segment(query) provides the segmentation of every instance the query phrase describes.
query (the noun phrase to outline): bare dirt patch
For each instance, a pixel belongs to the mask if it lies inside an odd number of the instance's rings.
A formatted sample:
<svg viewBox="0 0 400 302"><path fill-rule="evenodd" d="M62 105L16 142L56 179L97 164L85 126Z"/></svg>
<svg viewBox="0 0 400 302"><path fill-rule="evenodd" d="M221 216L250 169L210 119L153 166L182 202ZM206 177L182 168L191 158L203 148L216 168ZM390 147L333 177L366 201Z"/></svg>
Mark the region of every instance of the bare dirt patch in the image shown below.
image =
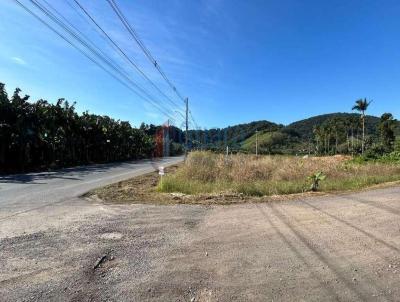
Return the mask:
<svg viewBox="0 0 400 302"><path fill-rule="evenodd" d="M147 174L113 184L91 191L83 196L95 201L103 201L107 203L121 203L166 204L177 203L182 196L171 194L161 193L157 192L157 186L160 179L158 172L152 172ZM173 173L178 169L179 164L164 168L166 173Z"/></svg>

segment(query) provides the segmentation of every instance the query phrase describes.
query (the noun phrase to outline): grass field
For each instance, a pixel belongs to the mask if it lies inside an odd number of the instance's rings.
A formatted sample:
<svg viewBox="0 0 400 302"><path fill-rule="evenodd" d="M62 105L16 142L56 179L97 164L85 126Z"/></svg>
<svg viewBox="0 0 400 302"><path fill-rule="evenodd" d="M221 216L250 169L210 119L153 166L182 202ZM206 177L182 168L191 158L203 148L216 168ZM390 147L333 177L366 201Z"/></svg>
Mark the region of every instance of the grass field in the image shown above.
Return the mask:
<svg viewBox="0 0 400 302"><path fill-rule="evenodd" d="M350 157L342 156L318 157L305 158L290 156L257 156L240 154L227 156L208 152L191 152L185 163L173 173L164 177L162 182L158 183L158 191L167 193L178 192L186 194L225 193L239 193L249 196L265 196L306 192L310 189L311 181L307 178L311 175L321 171L327 176L325 180L321 182L319 190L325 192L354 190L364 188L372 185L400 180L400 164L370 162L361 164L353 162Z"/></svg>

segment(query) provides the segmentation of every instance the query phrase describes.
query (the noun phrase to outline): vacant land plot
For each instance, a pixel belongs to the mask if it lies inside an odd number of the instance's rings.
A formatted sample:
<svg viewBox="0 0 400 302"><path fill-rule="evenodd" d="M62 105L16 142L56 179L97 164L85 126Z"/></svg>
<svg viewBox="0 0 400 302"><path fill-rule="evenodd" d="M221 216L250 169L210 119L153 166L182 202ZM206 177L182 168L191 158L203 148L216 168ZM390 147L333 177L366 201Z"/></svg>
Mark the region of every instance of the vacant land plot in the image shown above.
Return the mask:
<svg viewBox="0 0 400 302"><path fill-rule="evenodd" d="M196 194L187 194L176 192L167 193L161 192L160 187L162 183L158 172L152 172L147 174L106 186L88 192L85 196L89 200L97 202L119 204L130 203L153 204L163 205L174 204L199 204L208 205L221 204L225 205L229 204L242 203L292 200L311 196L322 195L322 193L314 192L313 193L307 192L299 194L266 196L247 196L241 193L229 192L200 193ZM176 173L182 165L175 165L165 169L167 175Z"/></svg>
<svg viewBox="0 0 400 302"><path fill-rule="evenodd" d="M89 204L82 200L70 201L16 216L0 222L0 301L221 301L399 301L400 291L400 187L355 194L271 203L244 204L228 206L174 205L165 206L121 204Z"/></svg>
<svg viewBox="0 0 400 302"><path fill-rule="evenodd" d="M400 164L371 163L357 164L351 161L349 157L342 156L316 157L305 158L290 156L270 156L232 155L228 156L206 152L192 152L184 164L174 173L168 175L159 186L160 192L179 192L187 194L216 193L224 192L244 194L250 196L267 196L279 194L289 194L305 192L310 189L311 181L308 177L322 171L326 178L321 184L319 190L325 192L350 190L363 188L380 183L400 180Z"/></svg>
<svg viewBox="0 0 400 302"><path fill-rule="evenodd" d="M305 158L290 156L261 156L237 155L227 156L205 152L192 152L184 163L166 168L166 175L161 179L157 172L147 174L91 191L86 196L95 200L99 198L104 202L119 203L184 204L226 204L250 202L259 202L293 200L306 197L323 195L332 192L342 192L395 184L400 181L400 164L371 162L359 164L352 161L351 157L339 156ZM319 192L309 192L312 181L307 177L320 171L327 177L320 183Z"/></svg>

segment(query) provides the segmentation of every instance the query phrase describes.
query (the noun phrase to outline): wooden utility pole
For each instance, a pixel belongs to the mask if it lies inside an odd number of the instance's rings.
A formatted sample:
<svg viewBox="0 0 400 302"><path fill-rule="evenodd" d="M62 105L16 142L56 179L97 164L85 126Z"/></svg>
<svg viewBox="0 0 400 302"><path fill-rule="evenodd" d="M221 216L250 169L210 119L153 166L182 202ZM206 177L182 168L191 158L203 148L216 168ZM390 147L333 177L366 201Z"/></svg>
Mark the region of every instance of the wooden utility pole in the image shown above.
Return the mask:
<svg viewBox="0 0 400 302"><path fill-rule="evenodd" d="M185 158L187 157L188 151L188 115L189 111L188 98L186 98L185 101L186 106L185 115L185 147Z"/></svg>
<svg viewBox="0 0 400 302"><path fill-rule="evenodd" d="M169 150L170 145L169 130L169 120L168 118L167 123L165 135L165 155L163 156L170 156L170 148ZM164 130L165 132L165 129Z"/></svg>

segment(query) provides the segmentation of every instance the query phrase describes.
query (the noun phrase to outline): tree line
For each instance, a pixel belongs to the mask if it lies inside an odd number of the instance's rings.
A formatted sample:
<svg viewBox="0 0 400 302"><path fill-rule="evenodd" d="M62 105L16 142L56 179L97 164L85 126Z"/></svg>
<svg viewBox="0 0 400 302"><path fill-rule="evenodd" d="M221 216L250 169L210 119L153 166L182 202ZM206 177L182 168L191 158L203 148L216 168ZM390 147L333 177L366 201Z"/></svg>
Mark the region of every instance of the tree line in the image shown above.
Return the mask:
<svg viewBox="0 0 400 302"><path fill-rule="evenodd" d="M316 153L321 154L336 154L340 153L353 154L373 154L380 155L394 151L396 138L395 134L395 130L398 124L391 113L384 113L380 118L378 122L376 131L372 133L368 133L366 127L366 111L372 102L365 99L358 99L352 109L360 113L359 117L355 116L335 117L328 119L321 124L315 126L313 130L314 140L316 147Z"/></svg>
<svg viewBox="0 0 400 302"><path fill-rule="evenodd" d="M128 160L161 155L155 154L155 150L159 150L157 144L164 144L157 132L163 131L163 127L143 124L139 129L131 126L129 122L117 120L111 118L86 112L78 114L75 109L75 103L70 104L66 99L60 99L54 104L42 99L35 102L29 102L29 95L21 95L21 90L17 88L10 98L7 94L4 83L0 83L0 173L20 172L24 171L41 170L93 163L99 163ZM182 149L172 147L171 151L177 153L182 152ZM168 129L173 137L174 129ZM173 144L172 139L168 144Z"/></svg>

